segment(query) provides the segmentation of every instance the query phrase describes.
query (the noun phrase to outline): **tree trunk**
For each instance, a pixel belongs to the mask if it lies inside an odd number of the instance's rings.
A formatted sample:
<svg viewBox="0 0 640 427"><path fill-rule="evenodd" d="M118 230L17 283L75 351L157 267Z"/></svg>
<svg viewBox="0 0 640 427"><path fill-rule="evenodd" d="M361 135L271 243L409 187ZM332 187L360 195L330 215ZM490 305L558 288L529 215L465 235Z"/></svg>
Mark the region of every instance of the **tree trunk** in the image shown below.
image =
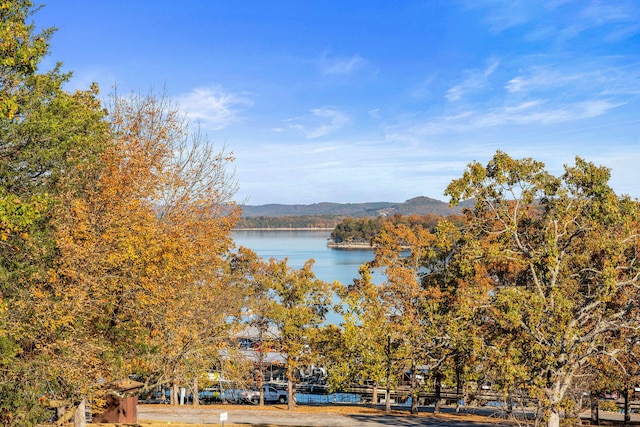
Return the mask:
<svg viewBox="0 0 640 427"><path fill-rule="evenodd" d="M374 382L372 393L372 405L374 405L374 406L378 404L378 386L377 381L375 384Z"/></svg>
<svg viewBox="0 0 640 427"><path fill-rule="evenodd" d="M86 416L86 406L84 398L78 405L74 413L74 427L86 427L87 423Z"/></svg>
<svg viewBox="0 0 640 427"><path fill-rule="evenodd" d="M411 406L411 411L410 409L411 414L418 414L418 404L419 394L417 388L416 379L415 365L412 360L411 386L411 395L412 399Z"/></svg>
<svg viewBox="0 0 640 427"><path fill-rule="evenodd" d="M390 387L391 386L387 385L385 401L385 412L390 413L391 411L391 392Z"/></svg>
<svg viewBox="0 0 640 427"><path fill-rule="evenodd" d="M419 397L417 392L413 392L412 395L412 401L411 406L410 413L415 415L419 413L418 406L418 401Z"/></svg>
<svg viewBox="0 0 640 427"><path fill-rule="evenodd" d="M624 423L625 425L630 423L631 419L630 420L630 415L629 394L629 387L626 387L624 391L623 390L624 402Z"/></svg>
<svg viewBox="0 0 640 427"><path fill-rule="evenodd" d="M258 336L258 349L257 347L258 365L256 375L256 385L259 392L259 406L264 406L264 370L265 348L264 336L268 328L268 324L266 320L261 316L257 322L259 335ZM289 400L291 400L289 396Z"/></svg>
<svg viewBox="0 0 640 427"><path fill-rule="evenodd" d="M594 425L599 425L599 402L597 394L592 392L591 395L590 410L591 408L591 424Z"/></svg>
<svg viewBox="0 0 640 427"><path fill-rule="evenodd" d="M288 397L287 406L288 410L293 410L295 407L295 389L291 376L288 375L287 384L288 382Z"/></svg>
<svg viewBox="0 0 640 427"><path fill-rule="evenodd" d="M435 378L435 396L434 409L434 413L437 414L441 412L441 375L438 373L436 373Z"/></svg>
<svg viewBox="0 0 640 427"><path fill-rule="evenodd" d="M456 404L455 413L459 413L461 405L460 403L461 399L461 367L458 360L458 358L456 355L456 364L455 368L456 382Z"/></svg>
<svg viewBox="0 0 640 427"><path fill-rule="evenodd" d="M260 351L260 356L259 354L260 361L259 366L260 366L256 375L256 382L257 388L259 391L259 406L264 406L264 378L262 364L263 366L262 357L263 359L262 351Z"/></svg>
<svg viewBox="0 0 640 427"><path fill-rule="evenodd" d="M387 370L386 387L385 408L385 412L389 413L391 412L390 391L390 379L392 366L391 351L391 337L389 334L387 337L387 350L386 348L387 356Z"/></svg>
<svg viewBox="0 0 640 427"><path fill-rule="evenodd" d="M560 414L558 410L554 408L552 408L549 413L549 417L547 421L547 427L559 427L560 425Z"/></svg>
<svg viewBox="0 0 640 427"><path fill-rule="evenodd" d="M170 404L173 406L177 406L179 403L179 387L177 382L173 382L171 387L170 400Z"/></svg>
<svg viewBox="0 0 640 427"><path fill-rule="evenodd" d="M224 390L222 381L219 381L219 386L220 398L223 404L227 404L228 403L226 399L225 390Z"/></svg>
<svg viewBox="0 0 640 427"><path fill-rule="evenodd" d="M193 383L193 394L192 392L193 400L192 405L195 406L199 406L199 387L197 374L194 378Z"/></svg>

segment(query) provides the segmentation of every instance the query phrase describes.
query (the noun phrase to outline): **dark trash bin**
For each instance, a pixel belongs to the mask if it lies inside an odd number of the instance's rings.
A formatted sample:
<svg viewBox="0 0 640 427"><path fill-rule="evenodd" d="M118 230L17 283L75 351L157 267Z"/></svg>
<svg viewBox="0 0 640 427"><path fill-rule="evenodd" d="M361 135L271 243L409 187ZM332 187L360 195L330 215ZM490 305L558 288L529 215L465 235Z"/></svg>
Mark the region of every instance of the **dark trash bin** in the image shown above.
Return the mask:
<svg viewBox="0 0 640 427"><path fill-rule="evenodd" d="M137 417L138 391L143 384L138 382L127 379L118 381L111 384L111 388L125 397L114 395L107 396L104 412L93 416L93 423L137 423Z"/></svg>

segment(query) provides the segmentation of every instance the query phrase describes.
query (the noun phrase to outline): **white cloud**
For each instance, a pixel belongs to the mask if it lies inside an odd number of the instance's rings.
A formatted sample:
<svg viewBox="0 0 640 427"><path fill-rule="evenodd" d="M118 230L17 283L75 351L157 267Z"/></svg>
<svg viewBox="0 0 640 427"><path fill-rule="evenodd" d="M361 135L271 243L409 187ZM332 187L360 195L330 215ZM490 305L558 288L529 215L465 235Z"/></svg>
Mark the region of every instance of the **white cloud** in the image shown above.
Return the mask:
<svg viewBox="0 0 640 427"><path fill-rule="evenodd" d="M544 102L538 101L532 101L513 107L508 107L497 109L488 113L479 115L471 122L471 126L478 127L506 125L514 124L519 125L545 125L565 122L596 117L601 115L612 109L624 104L621 103L615 103L605 100L591 100L569 104L547 107Z"/></svg>
<svg viewBox="0 0 640 427"><path fill-rule="evenodd" d="M488 79L495 71L499 65L499 61L493 61L483 70L469 70L465 71L465 77L463 82L449 89L445 95L445 97L448 101L452 102L460 100L464 96L470 93L486 87L488 83Z"/></svg>
<svg viewBox="0 0 640 427"><path fill-rule="evenodd" d="M327 107L322 107L310 110L311 115L287 120L289 127L303 133L308 139L317 138L331 134L342 128L351 121L348 115L333 108Z"/></svg>
<svg viewBox="0 0 640 427"><path fill-rule="evenodd" d="M637 61L628 61L621 65L616 64L616 58L601 58L597 64L590 62L585 63L559 64L553 64L532 67L528 69L524 68L517 76L510 79L504 86L507 92L512 95L521 97L534 95L556 97L560 92L564 98L586 99L596 98L606 95L637 95L640 89L640 74L637 70Z"/></svg>
<svg viewBox="0 0 640 427"><path fill-rule="evenodd" d="M493 33L499 33L506 30L526 23L531 20L536 13L538 6L536 2L524 2L515 0L464 0L463 2L469 9L486 9L488 10L483 21Z"/></svg>
<svg viewBox="0 0 640 427"><path fill-rule="evenodd" d="M607 100L591 100L557 105L553 105L543 100L533 100L517 104L498 107L487 110L468 110L455 114L444 115L427 119L420 123L398 125L390 130L387 138L408 141L419 141L426 136L449 134L462 134L485 128L496 128L502 126L531 126L550 125L600 116L617 107L624 104Z"/></svg>
<svg viewBox="0 0 640 427"><path fill-rule="evenodd" d="M381 120L381 110L380 108L376 108L368 111L369 116L377 120Z"/></svg>
<svg viewBox="0 0 640 427"><path fill-rule="evenodd" d="M508 81L504 88L510 93L527 92L537 89L546 88L557 86L562 86L566 88L570 82L577 82L585 80L585 75L583 72L573 73L569 70L563 69L556 67L534 67L527 72L517 76Z"/></svg>
<svg viewBox="0 0 640 427"><path fill-rule="evenodd" d="M239 116L244 108L253 106L253 102L246 94L242 94L226 92L218 87L209 88L205 87L195 89L189 93L179 97L179 102L181 106L186 112L189 119L199 122L205 128L211 130L219 130L225 128L239 120Z"/></svg>
<svg viewBox="0 0 640 427"><path fill-rule="evenodd" d="M349 57L330 57L328 53L324 52L320 59L320 69L324 74L337 75L345 75L350 74L359 70L366 64L366 60L359 55L355 54Z"/></svg>
<svg viewBox="0 0 640 427"><path fill-rule="evenodd" d="M618 0L614 1L598 0L577 1L561 0L533 1L503 0L462 0L468 9L479 9L484 11L484 17L482 21L492 33L500 33L516 27L523 27L532 23L537 23L536 27L525 36L525 40L531 41L557 38L556 41L563 42L576 38L587 31L598 27L609 33L603 39L610 41L615 41L632 36L640 31L637 17L640 13L637 0ZM545 26L539 26L543 21Z"/></svg>
<svg viewBox="0 0 640 427"><path fill-rule="evenodd" d="M561 20L562 27L558 33L560 41L565 41L576 38L587 31L597 28L602 29L605 33L604 39L610 41L615 41L632 36L638 32L638 21L637 17L640 11L635 3L621 0L614 2L607 2L595 0L586 4L586 6L572 15L572 19L566 20Z"/></svg>
<svg viewBox="0 0 640 427"><path fill-rule="evenodd" d="M586 19L591 22L593 26L617 22L637 22L637 12L632 4L623 2L615 2L592 1L581 12L581 17Z"/></svg>
<svg viewBox="0 0 640 427"><path fill-rule="evenodd" d="M437 73L431 73L425 80L411 88L409 94L411 97L420 98L428 97L430 94L431 87L437 77Z"/></svg>

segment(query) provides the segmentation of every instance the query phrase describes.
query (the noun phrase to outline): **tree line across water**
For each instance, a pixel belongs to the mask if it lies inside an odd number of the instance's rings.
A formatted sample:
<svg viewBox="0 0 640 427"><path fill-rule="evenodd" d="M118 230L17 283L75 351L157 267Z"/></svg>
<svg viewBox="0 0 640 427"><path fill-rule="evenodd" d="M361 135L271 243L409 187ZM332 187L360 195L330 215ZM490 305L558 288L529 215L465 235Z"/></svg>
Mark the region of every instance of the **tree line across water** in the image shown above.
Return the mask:
<svg viewBox="0 0 640 427"><path fill-rule="evenodd" d="M378 216L374 218L345 218L335 226L330 235L330 240L335 243L339 244L344 243L372 243L374 238L379 235L383 227L387 223L391 223L395 225L404 225L411 228L421 227L430 230L434 230L436 226L444 217L436 214L416 215L412 215L404 216L399 214L395 214L391 216ZM457 215L449 215L447 219L455 223L461 223L462 217Z"/></svg>
<svg viewBox="0 0 640 427"><path fill-rule="evenodd" d="M238 229L328 229L332 229L344 219L344 216L332 215L293 215L291 216L267 216L243 217L238 220L236 227Z"/></svg>
<svg viewBox="0 0 640 427"><path fill-rule="evenodd" d="M57 67L42 73L38 68L53 32L26 24L33 11L30 1L16 0L0 3L0 310L0 424L7 426L33 426L51 417L51 407L63 407L81 423L85 401L98 411L109 396L118 395L117 380L133 377L141 381L144 389L169 384L205 385L207 371L215 367L231 380L246 377L260 366L236 356L236 333L250 325L258 332L259 355L273 349L283 355L291 395L299 369L313 365L329 367L329 385L335 391L354 383L367 383L383 389L392 388L410 372L413 397L423 388L490 379L503 394L519 392L534 398L547 425L559 426L561 414L575 415L583 391L627 390L639 381L640 211L639 201L615 193L609 185L610 171L579 158L558 177L548 173L542 163L497 152L486 165L474 162L445 190L453 205L472 198L475 204L458 219L445 218L427 223L401 217L362 229L364 238L372 237L375 255L352 283L326 283L314 277L311 259L300 269L291 269L285 260L263 260L246 248L235 248L231 233L242 213L233 199L237 183L228 168L233 156L216 148L202 135L190 133L179 108L164 96L115 94L103 102L96 86L69 94L63 87L70 77ZM341 325L322 325L326 314L333 307L345 318ZM383 283L372 283L373 271L383 272ZM259 368L253 380L263 382Z"/></svg>

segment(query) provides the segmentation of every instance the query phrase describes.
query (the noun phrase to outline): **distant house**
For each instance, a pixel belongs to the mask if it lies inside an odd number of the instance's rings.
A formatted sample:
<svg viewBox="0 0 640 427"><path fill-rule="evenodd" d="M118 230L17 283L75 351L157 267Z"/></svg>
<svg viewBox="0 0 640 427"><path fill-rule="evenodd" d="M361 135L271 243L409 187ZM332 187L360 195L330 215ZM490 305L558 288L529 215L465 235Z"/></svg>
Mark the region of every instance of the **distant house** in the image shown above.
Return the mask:
<svg viewBox="0 0 640 427"><path fill-rule="evenodd" d="M282 368L286 362L285 356L281 353L272 348L266 348L260 343L276 343L279 339L279 330L273 326L268 327L261 335L259 328L252 326L248 326L237 333L231 338L236 341L237 346L235 351L239 353L243 359L255 365L262 363L265 370L265 376L267 381L275 381L281 378L283 373ZM222 357L230 357L228 351L222 351Z"/></svg>

